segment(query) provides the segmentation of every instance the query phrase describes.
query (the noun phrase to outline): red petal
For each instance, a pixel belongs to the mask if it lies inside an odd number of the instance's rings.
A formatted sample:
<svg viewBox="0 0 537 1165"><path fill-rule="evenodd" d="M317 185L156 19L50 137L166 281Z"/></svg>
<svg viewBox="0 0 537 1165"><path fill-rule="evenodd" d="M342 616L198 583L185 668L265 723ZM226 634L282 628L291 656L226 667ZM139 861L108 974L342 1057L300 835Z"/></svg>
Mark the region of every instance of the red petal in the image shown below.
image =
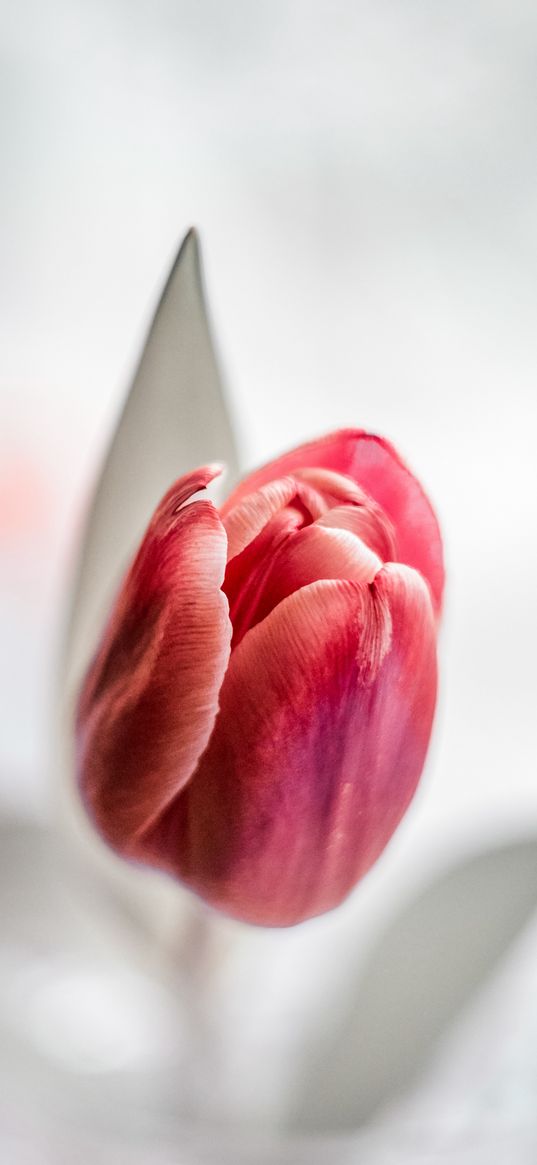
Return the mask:
<svg viewBox="0 0 537 1165"><path fill-rule="evenodd" d="M289 925L336 906L382 851L411 799L424 762L434 710L436 682L435 629L429 593L422 579L412 569L388 566L380 571L372 585L338 581L318 582L293 594L246 635L232 656L221 693L221 709L211 740L192 781L147 841L149 859L180 876L211 903L240 918L265 925Z"/></svg>
<svg viewBox="0 0 537 1165"><path fill-rule="evenodd" d="M322 520L296 531L272 557L255 612L250 617L250 627L260 621L282 600L302 587L320 580L343 579L364 582L371 582L382 565L381 560L362 540L349 530L323 525Z"/></svg>
<svg viewBox="0 0 537 1165"><path fill-rule="evenodd" d="M333 495L328 494L330 501L324 496L328 491L317 490L315 482L309 483L310 474L300 473L297 478L289 476L272 480L251 493L244 494L235 505L236 492L221 507L221 516L228 538L228 561L239 555L247 546L251 544L268 525L272 519L297 498L313 520L324 514L335 496L341 501L342 494L341 490ZM358 498L359 492L349 479L340 478L336 475L325 475L337 481L345 483L344 497Z"/></svg>
<svg viewBox="0 0 537 1165"><path fill-rule="evenodd" d="M392 445L381 437L358 430L349 429L336 432L301 446L267 464L247 477L232 494L226 505L236 504L245 494L257 489L267 481L303 469L318 467L332 470L352 478L380 505L394 526L397 540L398 560L414 567L422 573L430 585L436 612L440 610L444 579L442 544L437 520L425 493L419 483L400 458Z"/></svg>
<svg viewBox="0 0 537 1165"><path fill-rule="evenodd" d="M233 626L233 650L252 624L259 620L255 613L263 599L267 578L271 571L275 557L280 549L304 522L304 514L301 508L294 505L288 505L273 516L253 541L246 546L243 551L228 562L223 588L228 598L230 615Z"/></svg>
<svg viewBox="0 0 537 1165"><path fill-rule="evenodd" d="M316 525L348 530L356 535L379 556L382 561L397 561L397 551L393 528L381 509L372 502L361 505L341 505L327 511L316 520Z"/></svg>
<svg viewBox="0 0 537 1165"><path fill-rule="evenodd" d="M101 645L86 678L79 703L77 719L80 786L89 811L103 835L116 848L129 856L141 856L141 836L189 779L209 739L217 713L219 693L229 657L231 634L227 600L221 590L226 560L226 535L217 511L208 500L182 504L216 475L219 467L207 467L178 480L159 505L132 566L125 579Z"/></svg>
<svg viewBox="0 0 537 1165"><path fill-rule="evenodd" d="M232 559L254 540L274 515L284 508L297 493L297 483L291 476L269 482L257 491L248 494L236 505L230 507L229 500L221 509L222 520L228 537L228 560Z"/></svg>

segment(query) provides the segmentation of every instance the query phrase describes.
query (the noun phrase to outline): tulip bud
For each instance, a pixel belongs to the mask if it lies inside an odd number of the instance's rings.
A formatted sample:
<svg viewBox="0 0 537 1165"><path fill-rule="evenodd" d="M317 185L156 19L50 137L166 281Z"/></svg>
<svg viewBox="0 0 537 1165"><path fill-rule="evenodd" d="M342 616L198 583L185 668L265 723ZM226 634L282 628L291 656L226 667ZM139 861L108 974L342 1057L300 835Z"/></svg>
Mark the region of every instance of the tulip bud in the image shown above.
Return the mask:
<svg viewBox="0 0 537 1165"><path fill-rule="evenodd" d="M105 840L126 858L163 869L229 915L262 925L288 926L337 906L382 852L413 796L427 752L436 698L436 628L443 588L442 546L436 518L420 485L385 439L350 429L302 446L246 477L219 512L208 499L185 503L220 471L211 465L178 480L160 503L122 587L82 690L77 711L78 770L81 792L90 815Z"/></svg>

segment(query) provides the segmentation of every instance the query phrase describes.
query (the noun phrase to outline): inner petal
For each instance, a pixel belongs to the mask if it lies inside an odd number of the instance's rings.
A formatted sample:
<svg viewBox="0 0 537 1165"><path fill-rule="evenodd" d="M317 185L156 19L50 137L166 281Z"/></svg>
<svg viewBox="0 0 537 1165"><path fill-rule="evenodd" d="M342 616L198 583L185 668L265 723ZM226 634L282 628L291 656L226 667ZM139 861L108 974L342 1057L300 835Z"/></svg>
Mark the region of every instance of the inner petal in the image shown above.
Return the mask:
<svg viewBox="0 0 537 1165"><path fill-rule="evenodd" d="M251 625L260 621L282 600L302 587L319 580L340 579L365 583L371 582L383 564L378 555L359 537L352 530L325 525L322 518L313 524L299 530L284 542L272 560L270 569L267 573Z"/></svg>
<svg viewBox="0 0 537 1165"><path fill-rule="evenodd" d="M313 468L297 470L294 475L297 480L313 489L325 499L326 507L324 514L318 519L325 524L350 529L377 552L384 561L397 561L395 530L392 523L380 505L353 480L346 475L318 467Z"/></svg>
<svg viewBox="0 0 537 1165"><path fill-rule="evenodd" d="M268 615L279 602L302 587L321 579L342 579L361 582L371 582L382 565L382 559L351 529L324 524L325 515L312 524L309 514L296 502L273 517L259 536L239 555L228 564L223 588L228 597L233 628L232 648L236 647L246 632Z"/></svg>
<svg viewBox="0 0 537 1165"><path fill-rule="evenodd" d="M353 480L332 471L312 467L269 484L243 499L224 516L228 540L228 562L223 589L228 598L233 629L232 649L236 647L248 629L264 618L281 600L302 587L320 579L344 579L363 582L372 581L383 562L396 560L395 536L391 523L381 509Z"/></svg>
<svg viewBox="0 0 537 1165"><path fill-rule="evenodd" d="M296 496L291 503L273 515L258 535L238 554L228 562L222 588L228 599L233 630L232 648L234 648L251 625L257 621L256 612L261 601L263 590L275 558L283 544L305 524L311 522L311 515Z"/></svg>
<svg viewBox="0 0 537 1165"><path fill-rule="evenodd" d="M317 524L331 528L344 529L350 531L364 542L385 562L397 561L397 552L395 534L391 522L380 508L367 497L365 501L355 504L340 505L328 510L317 519Z"/></svg>
<svg viewBox="0 0 537 1165"><path fill-rule="evenodd" d="M235 505L230 506L228 501L221 509L221 518L227 534L228 544L228 562L242 552L249 543L253 542L276 514L299 499L301 507L307 509L311 522L325 513L331 503L321 491L307 481L289 475L265 484L258 490L241 498Z"/></svg>

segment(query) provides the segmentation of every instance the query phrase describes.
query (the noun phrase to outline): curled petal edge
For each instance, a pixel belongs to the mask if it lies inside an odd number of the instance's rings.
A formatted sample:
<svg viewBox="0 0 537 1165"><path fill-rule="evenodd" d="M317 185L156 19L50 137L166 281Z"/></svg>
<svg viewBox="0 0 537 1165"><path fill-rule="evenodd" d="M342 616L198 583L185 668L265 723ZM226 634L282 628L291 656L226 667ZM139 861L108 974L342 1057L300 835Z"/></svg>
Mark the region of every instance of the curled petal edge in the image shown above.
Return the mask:
<svg viewBox="0 0 537 1165"><path fill-rule="evenodd" d="M143 836L188 781L210 738L219 705L219 693L230 656L231 632L227 600L221 589L226 563L227 537L217 511L209 500L186 502L216 476L221 467L209 466L178 480L160 503L122 586L100 646L83 685L77 711L77 754L80 789L91 817L105 839L126 857L144 857Z"/></svg>

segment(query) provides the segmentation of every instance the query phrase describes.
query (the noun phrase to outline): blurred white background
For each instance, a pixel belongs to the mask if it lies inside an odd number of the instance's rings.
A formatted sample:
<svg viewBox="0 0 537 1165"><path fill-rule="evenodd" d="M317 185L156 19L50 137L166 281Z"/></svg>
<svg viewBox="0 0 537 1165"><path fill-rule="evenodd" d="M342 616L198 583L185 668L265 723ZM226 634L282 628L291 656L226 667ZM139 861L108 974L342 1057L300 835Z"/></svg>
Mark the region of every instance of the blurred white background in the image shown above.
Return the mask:
<svg viewBox="0 0 537 1165"><path fill-rule="evenodd" d="M442 692L433 750L417 801L379 869L364 886L363 925L448 864L489 845L537 835L535 696L537 552L535 455L537 336L537 8L526 0L432 2L283 0L150 0L28 0L4 5L0 79L1 188L0 365L3 404L0 499L2 580L0 597L1 675L0 798L15 811L46 817L50 804L49 740L54 667L77 534L95 475L157 297L180 238L192 222L200 228L212 314L246 466L332 427L347 424L373 428L393 440L426 486L439 512L446 543L448 587L441 646Z"/></svg>

